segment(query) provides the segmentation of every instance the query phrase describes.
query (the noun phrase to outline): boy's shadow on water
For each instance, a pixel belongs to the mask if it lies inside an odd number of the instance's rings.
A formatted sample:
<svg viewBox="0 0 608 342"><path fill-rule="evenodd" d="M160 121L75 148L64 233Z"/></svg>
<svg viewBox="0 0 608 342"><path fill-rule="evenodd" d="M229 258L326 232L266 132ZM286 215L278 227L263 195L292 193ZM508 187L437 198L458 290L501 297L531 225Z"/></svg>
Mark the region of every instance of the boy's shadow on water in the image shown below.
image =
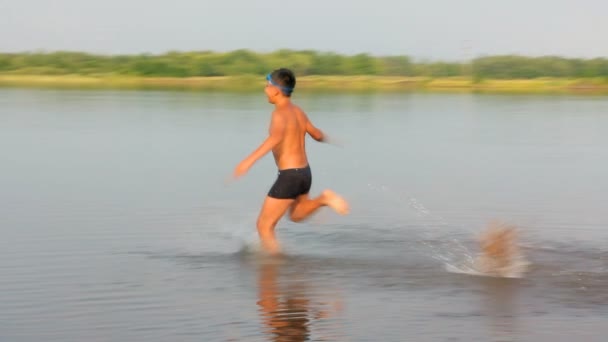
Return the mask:
<svg viewBox="0 0 608 342"><path fill-rule="evenodd" d="M318 285L312 286L316 281L312 280L303 265L288 257L275 257L257 260L255 264L257 279L257 310L259 314L263 332L269 341L275 341L288 342L316 340L327 334L332 339L344 337L335 318L341 314L341 304L336 295L329 295L330 289ZM314 327L316 337L312 337Z"/></svg>

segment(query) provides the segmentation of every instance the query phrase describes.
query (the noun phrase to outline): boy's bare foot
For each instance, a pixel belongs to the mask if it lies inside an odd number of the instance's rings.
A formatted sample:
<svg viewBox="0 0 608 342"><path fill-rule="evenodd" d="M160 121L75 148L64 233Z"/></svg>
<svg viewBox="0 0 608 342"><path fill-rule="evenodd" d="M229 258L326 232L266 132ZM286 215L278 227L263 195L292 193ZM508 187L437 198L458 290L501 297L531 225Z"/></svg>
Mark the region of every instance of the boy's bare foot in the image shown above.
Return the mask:
<svg viewBox="0 0 608 342"><path fill-rule="evenodd" d="M338 214L345 215L349 213L349 206L345 199L340 196L331 190L324 190L322 193L324 203L338 213Z"/></svg>

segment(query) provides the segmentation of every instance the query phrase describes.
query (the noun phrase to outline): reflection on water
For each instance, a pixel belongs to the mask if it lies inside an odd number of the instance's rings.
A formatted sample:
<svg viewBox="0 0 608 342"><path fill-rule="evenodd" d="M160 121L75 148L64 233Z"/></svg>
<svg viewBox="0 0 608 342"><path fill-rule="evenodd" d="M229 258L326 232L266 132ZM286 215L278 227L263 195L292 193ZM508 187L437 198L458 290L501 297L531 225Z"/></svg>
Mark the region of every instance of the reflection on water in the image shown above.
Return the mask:
<svg viewBox="0 0 608 342"><path fill-rule="evenodd" d="M518 315L517 308L517 292L519 285L517 280L500 278L486 278L481 278L483 295L481 296L484 315L488 320L489 334L493 337L492 341L515 341L520 333L517 320Z"/></svg>
<svg viewBox="0 0 608 342"><path fill-rule="evenodd" d="M311 340L313 332L322 335L331 331L332 338L336 338L339 330L332 318L340 314L340 302L335 298L329 298L319 300L318 291L314 286L311 280L306 279L306 274L301 272L296 273L298 266L290 265L280 258L268 258L260 262L257 268L258 302L260 319L263 326L263 331L269 341L292 342ZM317 336L315 340L326 338L329 336Z"/></svg>

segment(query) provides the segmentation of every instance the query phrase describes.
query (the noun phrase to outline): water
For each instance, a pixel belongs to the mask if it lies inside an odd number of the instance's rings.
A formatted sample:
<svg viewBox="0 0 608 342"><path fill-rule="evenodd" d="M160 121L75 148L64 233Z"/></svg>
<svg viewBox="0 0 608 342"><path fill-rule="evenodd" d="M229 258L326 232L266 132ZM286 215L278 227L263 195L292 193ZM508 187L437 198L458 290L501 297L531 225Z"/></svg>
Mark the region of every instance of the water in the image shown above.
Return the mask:
<svg viewBox="0 0 608 342"><path fill-rule="evenodd" d="M604 341L608 330L608 195L608 97L452 95L441 94L365 95L297 95L295 99L316 123L343 146L309 143L314 194L329 186L350 200L352 215L342 217L325 210L303 224L281 221L277 233L288 255L280 259L267 259L256 253L257 241L254 225L261 202L276 174L270 155L256 164L247 176L235 183L224 183L235 165L264 140L271 108L260 93L251 95L121 91L67 91L3 89L0 98L0 341L551 341ZM492 218L518 225L530 271L518 280L480 276L462 267L478 253L475 237Z"/></svg>

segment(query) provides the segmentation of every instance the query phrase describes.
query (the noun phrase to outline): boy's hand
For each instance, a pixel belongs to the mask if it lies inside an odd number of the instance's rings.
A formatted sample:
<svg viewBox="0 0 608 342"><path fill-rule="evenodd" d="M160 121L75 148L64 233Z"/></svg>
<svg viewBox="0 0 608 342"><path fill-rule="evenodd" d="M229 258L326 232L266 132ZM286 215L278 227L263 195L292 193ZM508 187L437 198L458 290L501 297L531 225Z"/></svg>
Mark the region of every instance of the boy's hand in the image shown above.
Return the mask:
<svg viewBox="0 0 608 342"><path fill-rule="evenodd" d="M331 137L331 138L325 134L324 135L322 141L324 143L340 147L344 147L344 144L339 140L334 137Z"/></svg>
<svg viewBox="0 0 608 342"><path fill-rule="evenodd" d="M246 160L244 160L235 167L233 174L233 179L236 179L241 177L246 174L251 166Z"/></svg>

